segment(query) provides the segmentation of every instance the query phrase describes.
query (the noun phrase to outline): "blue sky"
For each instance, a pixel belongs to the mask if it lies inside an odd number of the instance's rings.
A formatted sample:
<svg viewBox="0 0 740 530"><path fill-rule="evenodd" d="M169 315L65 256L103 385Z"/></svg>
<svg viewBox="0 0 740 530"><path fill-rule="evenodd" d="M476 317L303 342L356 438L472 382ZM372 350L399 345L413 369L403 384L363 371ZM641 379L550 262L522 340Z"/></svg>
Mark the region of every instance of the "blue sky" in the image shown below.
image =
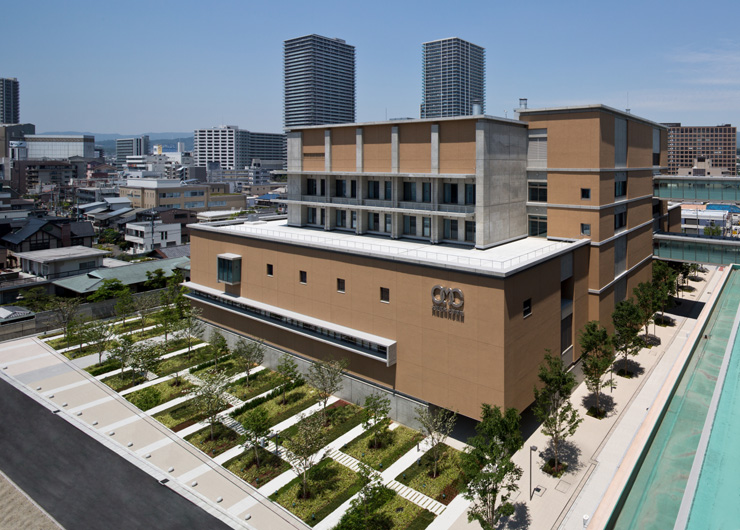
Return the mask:
<svg viewBox="0 0 740 530"><path fill-rule="evenodd" d="M677 121L693 125L740 124L740 40L734 27L740 13L740 1L720 0L709 3L674 1L536 1L384 1L362 2L340 1L139 1L111 2L22 0L3 4L1 77L18 77L21 83L21 121L35 123L39 132L75 130L102 133L182 132L229 123L252 131L279 132L282 128L282 41L310 33L342 38L356 47L357 95L357 121L369 121L395 117L417 117L421 96L421 42L455 35L486 48L486 114L511 117L520 97L528 97L530 108L597 103L620 108L656 121Z"/></svg>

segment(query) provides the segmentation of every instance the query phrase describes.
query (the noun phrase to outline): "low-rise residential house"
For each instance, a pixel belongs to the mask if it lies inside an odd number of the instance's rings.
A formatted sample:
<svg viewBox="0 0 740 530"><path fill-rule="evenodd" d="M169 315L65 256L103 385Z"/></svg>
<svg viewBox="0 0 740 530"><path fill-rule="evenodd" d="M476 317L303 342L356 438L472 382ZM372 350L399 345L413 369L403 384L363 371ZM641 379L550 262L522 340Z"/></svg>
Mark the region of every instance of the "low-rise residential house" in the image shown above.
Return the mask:
<svg viewBox="0 0 740 530"><path fill-rule="evenodd" d="M0 242L14 254L25 252L58 248L76 245L91 247L95 233L92 224L86 221L73 222L65 218L33 218L11 222L10 231L0 238Z"/></svg>
<svg viewBox="0 0 740 530"><path fill-rule="evenodd" d="M111 253L103 250L81 246L72 246L52 249L16 253L15 256L18 261L22 272L49 279L55 279L78 275L103 267L103 259Z"/></svg>
<svg viewBox="0 0 740 530"><path fill-rule="evenodd" d="M171 223L164 223L160 221L131 222L126 224L125 240L132 244L128 252L132 254L137 254L149 252L156 249L181 245L181 230L179 224Z"/></svg>
<svg viewBox="0 0 740 530"><path fill-rule="evenodd" d="M133 293L148 289L143 285L148 281L147 271L150 275L160 268L166 277L171 277L175 270L188 270L190 261L187 257L170 259L156 260L130 264L113 268L103 268L87 272L87 274L56 280L52 282L57 293L62 296L87 296L95 292L103 283L107 279L117 279L123 284L129 287Z"/></svg>

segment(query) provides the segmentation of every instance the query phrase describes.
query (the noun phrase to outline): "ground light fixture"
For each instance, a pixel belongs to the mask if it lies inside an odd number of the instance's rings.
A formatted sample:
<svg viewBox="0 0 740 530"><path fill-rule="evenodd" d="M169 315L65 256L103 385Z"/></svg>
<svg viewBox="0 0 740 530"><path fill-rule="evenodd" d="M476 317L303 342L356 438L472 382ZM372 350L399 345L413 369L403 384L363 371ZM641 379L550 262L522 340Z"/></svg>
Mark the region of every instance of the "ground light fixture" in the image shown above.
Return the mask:
<svg viewBox="0 0 740 530"><path fill-rule="evenodd" d="M530 497L530 501L531 501L533 497L532 480L532 454L536 452L538 450L537 446L532 445L530 448Z"/></svg>

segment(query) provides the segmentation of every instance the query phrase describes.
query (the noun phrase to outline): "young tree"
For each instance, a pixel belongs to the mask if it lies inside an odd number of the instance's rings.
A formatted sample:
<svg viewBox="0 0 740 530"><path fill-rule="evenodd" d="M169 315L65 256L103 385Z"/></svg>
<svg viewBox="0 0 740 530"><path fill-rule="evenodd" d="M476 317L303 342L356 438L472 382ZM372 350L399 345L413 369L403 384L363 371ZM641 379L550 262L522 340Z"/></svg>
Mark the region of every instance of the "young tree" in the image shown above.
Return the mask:
<svg viewBox="0 0 740 530"><path fill-rule="evenodd" d="M521 478L522 470L511 461L511 456L522 446L518 412L511 407L503 415L499 406L493 407L483 404L483 420L476 427L477 435L468 440L469 448L462 454L462 468L468 480L463 492L464 498L473 502L468 512L468 522L478 521L484 530L494 530L501 517L514 514L514 506L509 500L511 496L518 488L516 482Z"/></svg>
<svg viewBox="0 0 740 530"><path fill-rule="evenodd" d="M214 356L215 366L218 367L218 359L223 355L228 355L229 351L228 345L226 339L221 333L217 331L213 331L210 338L210 343L212 351Z"/></svg>
<svg viewBox="0 0 740 530"><path fill-rule="evenodd" d="M342 388L342 374L349 364L346 359L336 360L331 358L326 360L322 360L312 364L309 368L306 378L309 384L318 390L321 401L323 405L322 412L325 415L328 399Z"/></svg>
<svg viewBox="0 0 740 530"><path fill-rule="evenodd" d="M138 375L146 375L150 370L159 360L162 354L162 349L161 344L146 341L135 343L130 352L130 358L129 363L132 369L133 381L136 381Z"/></svg>
<svg viewBox="0 0 740 530"><path fill-rule="evenodd" d="M360 461L357 473L363 486L355 498L351 501L349 510L347 510L334 530L389 530L393 528L393 519L386 513L377 512L379 508L388 500L394 496L395 492L383 484L381 476L369 466Z"/></svg>
<svg viewBox="0 0 740 530"><path fill-rule="evenodd" d="M574 434L582 420L569 399L576 384L575 376L570 372L566 370L560 357L551 355L549 349L542 364L539 368L538 378L542 384L542 389L534 388L535 403L533 411L538 420L542 422L542 433L551 438L554 450L554 457L553 474L558 476L560 470L559 457L559 448L560 442Z"/></svg>
<svg viewBox="0 0 740 530"><path fill-rule="evenodd" d="M287 451L286 455L291 464L302 477L303 489L303 498L308 498L308 472L313 465L320 460L322 455L319 453L325 444L325 434L322 428L323 420L321 416L315 414L306 418L302 414L297 433L284 444Z"/></svg>
<svg viewBox="0 0 740 530"><path fill-rule="evenodd" d="M186 289L181 284L184 280L182 274L179 270L175 270L171 276L166 281L165 288L160 294L160 299L163 306L169 306L174 308L177 314L177 318L182 318L185 314L189 305L188 301L184 296Z"/></svg>
<svg viewBox="0 0 740 530"><path fill-rule="evenodd" d="M290 382L299 378L298 369L297 365L289 354L283 354L280 359L276 367L276 371L281 377L283 383L282 385L283 395L282 404L286 403L287 386Z"/></svg>
<svg viewBox="0 0 740 530"><path fill-rule="evenodd" d="M240 337L233 351L233 356L241 370L246 373L246 385L249 389L249 376L254 364L258 365L262 363L264 359L264 349L262 341L254 341L248 342L244 339Z"/></svg>
<svg viewBox="0 0 740 530"><path fill-rule="evenodd" d="M648 327L653 320L653 316L656 309L656 290L651 282L642 282L632 290L635 297L637 307L639 308L641 317L641 326L644 326L646 340L649 332Z"/></svg>
<svg viewBox="0 0 740 530"><path fill-rule="evenodd" d="M656 295L656 304L661 310L661 320L663 320L665 310L669 303L672 296L676 294L676 280L677 274L666 262L659 260L653 260L653 283L655 287Z"/></svg>
<svg viewBox="0 0 740 530"><path fill-rule="evenodd" d="M29 289L25 289L21 291L16 303L34 312L41 312L46 310L52 297L47 292L45 287L36 287Z"/></svg>
<svg viewBox="0 0 740 530"><path fill-rule="evenodd" d="M119 297L124 290L128 289L121 281L116 278L103 279L99 288L87 298L89 302L97 302L111 299Z"/></svg>
<svg viewBox="0 0 740 530"><path fill-rule="evenodd" d="M269 435L270 431L270 426L269 415L265 409L258 407L253 409L246 415L242 425L245 430L245 436L248 443L253 446L257 467L259 468L260 464L259 459L259 441Z"/></svg>
<svg viewBox="0 0 740 530"><path fill-rule="evenodd" d="M122 318L122 330L125 331L126 318L135 311L135 307L133 297L129 288L126 285L120 292L115 307L116 315Z"/></svg>
<svg viewBox="0 0 740 530"><path fill-rule="evenodd" d="M589 321L581 332L579 340L583 355L582 368L588 390L596 395L595 417L600 418L601 412L599 405L599 399L602 387L610 383L603 383L602 377L613 363L614 357L610 338L607 330L596 321Z"/></svg>
<svg viewBox="0 0 740 530"><path fill-rule="evenodd" d="M143 293L134 298L134 311L139 314L140 319L141 331L143 332L146 325L146 314L159 305L159 299L152 293Z"/></svg>
<svg viewBox="0 0 740 530"><path fill-rule="evenodd" d="M416 415L416 419L420 426L420 430L424 436L428 438L431 447L430 452L433 462L432 476L436 478L438 473L438 463L442 455L443 449L443 445L454 428L458 413L440 408L433 409L421 406L415 409Z"/></svg>
<svg viewBox="0 0 740 530"><path fill-rule="evenodd" d="M164 288L166 284L167 280L163 269L159 268L153 271L147 271L146 276L147 280L143 283L145 288L151 290Z"/></svg>
<svg viewBox="0 0 740 530"><path fill-rule="evenodd" d="M131 353L135 346L133 339L129 335L125 335L119 337L113 341L110 350L110 358L111 358L117 361L121 364L121 374L127 366L129 366L131 357Z"/></svg>
<svg viewBox="0 0 740 530"><path fill-rule="evenodd" d="M108 348L115 335L112 326L103 324L93 321L86 324L81 331L83 342L91 345L93 350L98 354L98 364L102 363L102 356Z"/></svg>
<svg viewBox="0 0 740 530"><path fill-rule="evenodd" d="M365 418L363 424L364 428L368 430L372 429L373 433L373 448L377 449L379 446L379 435L383 434L387 428L387 421L391 408L391 402L388 397L384 397L380 394L372 394L366 397L364 407Z"/></svg>
<svg viewBox="0 0 740 530"><path fill-rule="evenodd" d="M644 341L639 335L642 324L642 316L639 308L631 298L618 303L612 316L615 332L612 338L612 343L617 354L622 356L623 360L623 368L619 373L626 377L629 375L627 369L627 359L629 355L636 356L645 345Z"/></svg>
<svg viewBox="0 0 740 530"><path fill-rule="evenodd" d="M202 314L202 310L198 308L191 306L186 313L183 322L183 330L186 334L186 338L188 343L188 358L191 354L193 339L203 337L205 330L205 323L199 318Z"/></svg>
<svg viewBox="0 0 740 530"><path fill-rule="evenodd" d="M213 369L207 371L200 377L202 384L193 388L191 391L196 408L205 416L210 426L210 439L213 440L214 436L214 426L217 421L217 414L227 406L227 402L223 395L229 380L228 376L224 372Z"/></svg>
<svg viewBox="0 0 740 530"><path fill-rule="evenodd" d="M74 322L82 301L80 298L65 298L54 296L49 300L49 310L54 313L54 320L57 325L63 329L65 339L67 347L69 347L71 332Z"/></svg>
<svg viewBox="0 0 740 530"><path fill-rule="evenodd" d="M168 341L170 333L174 332L178 321L176 311L172 306L164 306L155 316L155 320L158 332L165 336L165 341Z"/></svg>

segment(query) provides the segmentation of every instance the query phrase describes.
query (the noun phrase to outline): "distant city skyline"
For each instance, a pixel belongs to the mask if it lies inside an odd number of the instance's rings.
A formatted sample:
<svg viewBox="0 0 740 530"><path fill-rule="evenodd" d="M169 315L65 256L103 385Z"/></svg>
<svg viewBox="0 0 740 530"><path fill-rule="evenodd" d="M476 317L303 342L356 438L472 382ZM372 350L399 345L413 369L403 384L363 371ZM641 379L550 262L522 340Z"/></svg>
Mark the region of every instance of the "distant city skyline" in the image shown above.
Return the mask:
<svg viewBox="0 0 740 530"><path fill-rule="evenodd" d="M38 132L80 131L134 135L157 131L189 131L226 124L261 132L283 131L283 41L303 35L316 34L344 39L356 48L356 118L359 122L418 116L421 100L422 43L456 36L486 48L486 114L514 119L519 97L527 97L531 108L601 103L661 122L681 122L689 126L740 122L740 38L720 33L712 17L695 17L692 10L659 2L628 1L620 4L562 2L456 5L454 9L439 1L394 3L383 1L353 7L333 1L310 5L290 0L281 4L221 2L217 9L200 2L147 3L136 0L122 4L103 4L82 0L67 4L49 1L13 2L3 7L3 17L14 21L5 28L6 41L22 44L23 52L4 54L0 77L17 78L21 86L21 122L36 124ZM718 0L712 8L730 21L740 14L740 5L729 0ZM681 39L670 37L680 31Z"/></svg>

